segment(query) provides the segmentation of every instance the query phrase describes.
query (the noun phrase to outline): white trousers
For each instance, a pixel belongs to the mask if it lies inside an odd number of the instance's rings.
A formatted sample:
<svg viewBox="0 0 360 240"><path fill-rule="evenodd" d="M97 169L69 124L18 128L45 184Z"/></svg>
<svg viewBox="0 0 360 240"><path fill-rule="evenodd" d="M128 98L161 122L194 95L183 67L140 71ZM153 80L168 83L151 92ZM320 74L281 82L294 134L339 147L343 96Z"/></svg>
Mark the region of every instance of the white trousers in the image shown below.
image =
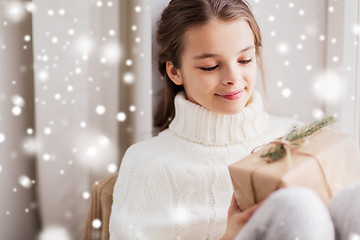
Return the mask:
<svg viewBox="0 0 360 240"><path fill-rule="evenodd" d="M316 193L311 189L303 187L292 187L280 189L272 193L257 210L237 236L235 240L335 240L360 240L360 182L351 185L346 188L333 197L328 207L324 204Z"/></svg>

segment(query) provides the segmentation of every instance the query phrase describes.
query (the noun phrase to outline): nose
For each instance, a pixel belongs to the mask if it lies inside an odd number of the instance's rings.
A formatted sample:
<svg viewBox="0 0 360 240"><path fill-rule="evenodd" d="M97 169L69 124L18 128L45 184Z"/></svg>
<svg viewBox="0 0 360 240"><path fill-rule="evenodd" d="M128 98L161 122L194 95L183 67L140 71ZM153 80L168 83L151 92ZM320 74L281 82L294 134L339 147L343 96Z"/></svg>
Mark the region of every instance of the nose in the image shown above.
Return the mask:
<svg viewBox="0 0 360 240"><path fill-rule="evenodd" d="M234 81L230 81L230 80L226 82L225 85L231 86L234 85Z"/></svg>
<svg viewBox="0 0 360 240"><path fill-rule="evenodd" d="M235 67L237 66L228 66L228 67L224 69L224 72L222 80L222 84L229 86L232 86L236 84L239 80L241 76L241 74L237 68Z"/></svg>

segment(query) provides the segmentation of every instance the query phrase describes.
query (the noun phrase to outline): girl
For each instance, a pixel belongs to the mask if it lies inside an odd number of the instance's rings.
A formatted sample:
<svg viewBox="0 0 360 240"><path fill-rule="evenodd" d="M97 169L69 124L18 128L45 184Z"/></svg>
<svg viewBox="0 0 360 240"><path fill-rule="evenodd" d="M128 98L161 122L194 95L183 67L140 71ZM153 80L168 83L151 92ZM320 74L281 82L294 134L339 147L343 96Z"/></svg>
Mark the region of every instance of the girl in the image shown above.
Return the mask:
<svg viewBox="0 0 360 240"><path fill-rule="evenodd" d="M292 188L276 191L263 202L243 212L239 210L234 200L231 180L228 171L228 166L246 156L256 147L286 134L295 121L291 119L272 116L264 111L261 94L254 89L259 69L262 74L261 41L260 30L247 4L240 0L172 0L162 14L158 26L157 39L161 48L158 54L159 69L165 81L164 98L157 114L155 124L163 130L158 136L132 145L127 151L123 159L113 194L113 203L110 221L110 239L235 239L290 239L334 239L334 232L329 213L315 193L305 188ZM301 211L307 211L305 216ZM305 201L298 201L300 197Z"/></svg>

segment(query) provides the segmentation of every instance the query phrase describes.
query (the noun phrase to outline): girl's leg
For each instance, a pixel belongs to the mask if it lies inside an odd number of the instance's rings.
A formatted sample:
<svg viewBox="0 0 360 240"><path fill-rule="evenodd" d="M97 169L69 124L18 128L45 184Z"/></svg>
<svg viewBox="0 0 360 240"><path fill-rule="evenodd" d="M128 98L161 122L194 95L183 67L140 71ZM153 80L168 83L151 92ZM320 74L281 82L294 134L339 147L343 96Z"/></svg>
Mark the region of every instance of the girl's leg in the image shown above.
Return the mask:
<svg viewBox="0 0 360 240"><path fill-rule="evenodd" d="M360 182L353 184L343 190L336 195L334 197L330 202L329 206L329 210L334 223L336 234L336 240L351 240L360 239Z"/></svg>
<svg viewBox="0 0 360 240"><path fill-rule="evenodd" d="M328 210L326 206L314 191L308 188L302 187L288 187L273 192L256 211L235 239L238 240L318 240L335 240L334 227Z"/></svg>

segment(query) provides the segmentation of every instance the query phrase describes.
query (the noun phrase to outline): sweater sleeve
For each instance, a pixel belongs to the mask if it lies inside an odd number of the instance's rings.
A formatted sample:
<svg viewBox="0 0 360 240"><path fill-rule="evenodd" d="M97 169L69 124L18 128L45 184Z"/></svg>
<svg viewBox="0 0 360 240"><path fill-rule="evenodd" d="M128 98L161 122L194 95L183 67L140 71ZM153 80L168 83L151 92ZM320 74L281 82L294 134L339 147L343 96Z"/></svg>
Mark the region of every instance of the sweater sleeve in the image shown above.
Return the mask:
<svg viewBox="0 0 360 240"><path fill-rule="evenodd" d="M144 153L144 150L132 145L126 152L120 168L118 178L115 185L113 195L113 202L109 226L110 240L131 239L167 239L172 238L171 213L168 212L172 209L171 191L166 177L164 165L158 164L154 165L155 159Z"/></svg>

